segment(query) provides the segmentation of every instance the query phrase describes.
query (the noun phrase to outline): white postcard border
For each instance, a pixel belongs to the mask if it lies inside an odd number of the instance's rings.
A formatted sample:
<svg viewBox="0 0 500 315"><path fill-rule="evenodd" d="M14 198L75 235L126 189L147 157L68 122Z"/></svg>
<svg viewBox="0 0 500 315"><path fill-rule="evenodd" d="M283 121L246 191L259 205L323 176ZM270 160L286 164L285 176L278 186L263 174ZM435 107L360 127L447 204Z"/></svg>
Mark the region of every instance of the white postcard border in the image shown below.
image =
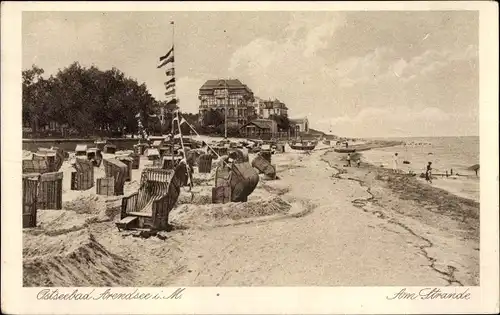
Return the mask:
<svg viewBox="0 0 500 315"><path fill-rule="evenodd" d="M7 313L32 314L63 314L118 313L122 314L137 313L164 314L171 313L230 314L253 313L360 313L483 313L498 312L499 287L498 226L499 216L498 179L498 6L494 2L349 2L344 3L266 2L195 2L189 3L121 2L50 2L38 3L12 2L2 3L2 81L2 113L1 117L2 141L2 311ZM46 301L35 298L42 288L22 288L22 224L18 209L21 202L21 69L21 11L153 11L270 10L293 11L330 10L432 10L480 10L480 126L481 202L480 287L440 288L446 290L468 291L471 299L457 301L423 300L388 300L386 296L392 296L403 287L187 287L180 299L136 301ZM141 292L174 291L178 288L140 288ZM112 288L116 292L130 292L135 288ZM59 288L60 292L71 293L74 288ZM422 288L410 287L406 290L418 291ZM77 288L82 292L93 288Z"/></svg>

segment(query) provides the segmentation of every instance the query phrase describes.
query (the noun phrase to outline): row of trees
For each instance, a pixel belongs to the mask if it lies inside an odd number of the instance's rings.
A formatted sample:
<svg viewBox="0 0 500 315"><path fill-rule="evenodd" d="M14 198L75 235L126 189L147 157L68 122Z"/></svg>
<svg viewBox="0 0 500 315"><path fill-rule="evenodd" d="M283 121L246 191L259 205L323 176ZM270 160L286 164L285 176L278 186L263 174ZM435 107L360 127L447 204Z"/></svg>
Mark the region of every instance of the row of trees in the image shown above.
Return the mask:
<svg viewBox="0 0 500 315"><path fill-rule="evenodd" d="M68 67L47 78L42 77L44 70L35 66L22 72L23 84L22 94L23 104L23 125L31 127L36 134L41 128L52 123L68 127L69 132L84 136L93 134L136 133L138 128L136 117L137 113L141 113L142 117L148 117L149 113L154 113L161 104L152 97L145 84L139 84L136 80L126 77L122 72L115 68L106 71L102 71L95 67L85 68L74 62ZM148 120L142 123L148 128Z"/></svg>
<svg viewBox="0 0 500 315"><path fill-rule="evenodd" d="M40 135L45 132L46 126L55 124L59 128L50 128L52 133L54 129L64 130L63 136L67 135L88 136L119 136L125 134L137 134L139 130L136 115L140 112L143 125L149 133L169 133L172 129L172 113L166 113L165 124L161 125L160 120L152 115L158 112L159 107L167 108L170 112L178 108L176 104L156 100L149 92L145 84L139 84L135 79L128 77L122 72L115 68L103 71L94 66L87 69L76 62L47 78L43 76L44 70L34 65L22 72L22 112L23 126L28 127L32 130L32 135ZM200 133L224 133L224 116L220 112L211 110L202 117L203 124L199 123L199 114L184 113L181 115ZM288 130L289 126L288 118L283 116L271 116L278 124L279 130ZM181 126L183 133L190 133L190 128L186 125ZM228 135L234 135L238 133L237 129L229 128Z"/></svg>

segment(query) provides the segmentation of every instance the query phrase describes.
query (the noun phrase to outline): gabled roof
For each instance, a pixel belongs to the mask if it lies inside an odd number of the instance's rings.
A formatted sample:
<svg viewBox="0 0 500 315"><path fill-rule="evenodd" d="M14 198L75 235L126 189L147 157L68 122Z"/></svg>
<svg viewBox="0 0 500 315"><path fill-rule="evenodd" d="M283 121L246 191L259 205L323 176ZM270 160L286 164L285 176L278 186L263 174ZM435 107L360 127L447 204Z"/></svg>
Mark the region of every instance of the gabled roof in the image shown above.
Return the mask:
<svg viewBox="0 0 500 315"><path fill-rule="evenodd" d="M239 80L237 79L221 79L219 80L207 80L200 88L200 90L210 90L220 88L225 88L227 83L227 88L231 90L242 89L244 89L251 93L253 92L244 84Z"/></svg>

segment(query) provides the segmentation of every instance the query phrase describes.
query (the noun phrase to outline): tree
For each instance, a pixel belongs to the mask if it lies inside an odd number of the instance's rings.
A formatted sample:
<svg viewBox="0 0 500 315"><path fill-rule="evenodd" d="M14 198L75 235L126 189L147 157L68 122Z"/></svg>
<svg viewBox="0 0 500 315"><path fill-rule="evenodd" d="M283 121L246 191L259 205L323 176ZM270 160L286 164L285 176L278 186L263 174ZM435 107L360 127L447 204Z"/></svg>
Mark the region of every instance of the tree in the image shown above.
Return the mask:
<svg viewBox="0 0 500 315"><path fill-rule="evenodd" d="M216 110L212 109L211 109L206 112L205 113L203 117L203 125L214 126L216 127L224 123L224 119L225 119L224 115L220 112Z"/></svg>
<svg viewBox="0 0 500 315"><path fill-rule="evenodd" d="M81 66L75 62L66 68L59 70L57 74L46 79L42 78L43 70L35 66L30 69L23 71L23 124L33 123L42 126L52 122L66 124L83 136L95 134L104 135L120 135L125 132L130 133L138 132L136 115L140 113L143 118L154 112L158 108L158 103L149 92L145 84L139 84L136 80L127 77L119 70L115 68L103 71L94 66L87 68ZM147 118L143 123L147 126Z"/></svg>
<svg viewBox="0 0 500 315"><path fill-rule="evenodd" d="M45 113L41 107L42 107L39 96L40 91L40 87L43 83L39 82L44 79L42 77L44 70L40 68L33 64L31 69L23 70L22 73L22 100L23 104L22 111L22 119L24 125L30 125L36 132L38 123L36 118L41 119L45 118Z"/></svg>
<svg viewBox="0 0 500 315"><path fill-rule="evenodd" d="M270 119L274 120L277 124L280 131L288 131L290 127L290 122L287 116L281 115L270 115Z"/></svg>

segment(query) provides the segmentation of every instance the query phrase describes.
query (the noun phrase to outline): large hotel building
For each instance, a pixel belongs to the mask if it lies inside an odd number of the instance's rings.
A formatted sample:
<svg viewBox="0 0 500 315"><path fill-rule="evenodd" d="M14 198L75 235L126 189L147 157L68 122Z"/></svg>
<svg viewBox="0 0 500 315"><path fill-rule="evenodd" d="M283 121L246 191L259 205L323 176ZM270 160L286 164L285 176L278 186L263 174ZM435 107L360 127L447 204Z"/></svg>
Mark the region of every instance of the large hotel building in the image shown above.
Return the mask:
<svg viewBox="0 0 500 315"><path fill-rule="evenodd" d="M208 80L199 88L199 97L200 103L199 107L200 121L202 122L204 116L207 111L212 110L218 111L224 116L227 109L227 120L228 126L243 129L243 133L253 135L257 134L270 133L275 134L277 131L276 123L271 118L272 115L288 116L288 109L286 105L277 99L271 100L264 100L254 96L254 94L250 88L237 79L221 79L217 80ZM295 136L300 134L309 132L309 124L306 117L303 119L290 119L290 129L291 135Z"/></svg>
<svg viewBox="0 0 500 315"><path fill-rule="evenodd" d="M204 117L205 112L212 109L216 110L225 115L226 108L228 112L227 117L228 126L241 126L249 122L250 119L256 115L256 111L254 105L254 94L250 88L237 79L223 79L219 80L209 80L205 82L199 90L199 96L200 104L199 108L200 118Z"/></svg>

